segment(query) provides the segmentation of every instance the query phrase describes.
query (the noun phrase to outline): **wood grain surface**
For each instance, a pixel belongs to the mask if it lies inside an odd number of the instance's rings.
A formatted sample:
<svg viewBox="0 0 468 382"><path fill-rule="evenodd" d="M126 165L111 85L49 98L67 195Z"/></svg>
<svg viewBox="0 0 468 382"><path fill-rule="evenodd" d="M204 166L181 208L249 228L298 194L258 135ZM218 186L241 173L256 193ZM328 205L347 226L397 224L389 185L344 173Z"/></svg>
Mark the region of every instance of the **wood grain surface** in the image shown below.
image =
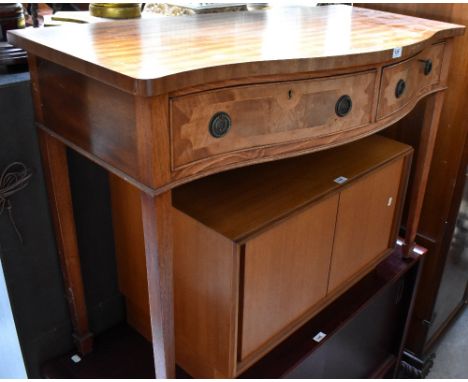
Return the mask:
<svg viewBox="0 0 468 382"><path fill-rule="evenodd" d="M451 24L341 5L322 7L301 7L275 8L269 11L225 13L187 17L133 20L117 22L61 27L60 34L53 28L8 32L9 42L27 51L134 94L155 95L205 83L255 75L270 75L278 73L297 73L357 66L380 62L391 61L394 47L403 47L402 58L409 57L417 53L426 46L441 39L463 33L463 27Z"/></svg>
<svg viewBox="0 0 468 382"><path fill-rule="evenodd" d="M244 359L271 339L299 317L303 316L307 311L326 295L328 278L335 226L336 214L339 196L336 194L288 219L249 241L246 245L245 255L244 286L240 359Z"/></svg>
<svg viewBox="0 0 468 382"><path fill-rule="evenodd" d="M413 150L408 146L377 135L328 152L312 154L314 161L307 156L217 175L199 181L204 187L186 186L173 190L174 260L176 359L185 370L196 377L233 377L248 367L318 311L336 298L357 281L385 255L384 250L394 244L388 237L395 234L399 220L394 218L404 196L400 191L401 176L385 170L402 166ZM368 198L370 194L358 186L370 178L375 188L378 182L393 184L395 190L391 207L383 206L376 215L364 203L348 206L345 215L353 220L355 211L362 220L373 220L362 231L358 230L347 252L345 240L341 240L341 254L352 251L357 263L333 290L327 291L339 195L341 191ZM113 197L118 197L115 214L135 226L115 242L126 262L142 264L144 260L142 232L138 230L140 212L124 205L139 193L136 188L113 181L111 185ZM252 220L259 227L237 244L215 224L226 224L239 230L253 228L247 224ZM372 229L380 231L373 242L383 243L383 250L361 246ZM147 304L146 295L133 293L136 306ZM140 316L133 324L150 320L142 311L131 310ZM343 187L333 181L340 174L349 178ZM214 211L212 225L206 224L207 215ZM388 191L384 186L381 198L375 198L381 204ZM180 193L187 195L187 204L180 203ZM382 224L375 224L382 216L386 217ZM198 209L187 211L195 205Z"/></svg>
<svg viewBox="0 0 468 382"><path fill-rule="evenodd" d="M429 96L426 103L424 115L422 121L422 127L419 141L419 145L415 163L411 189L409 193L409 197L408 216L406 224L406 232L405 236L407 247L406 251L410 251L416 243L415 242L427 184L429 176L430 167L434 151L436 138L439 125L439 121L445 96L445 92L439 92Z"/></svg>
<svg viewBox="0 0 468 382"><path fill-rule="evenodd" d="M350 181L359 177L403 153L408 153L412 151L409 146L375 135L365 139L333 149L313 154L226 172L196 181L173 190L173 202L175 207L194 217L209 227L234 241L245 241L247 237L261 230L267 225L282 218L294 208L300 208L336 189L343 187L333 181L343 175ZM303 180L298 188L298 178Z"/></svg>
<svg viewBox="0 0 468 382"><path fill-rule="evenodd" d="M58 65L53 62L37 59L37 86L41 93L41 112L43 116L43 123L54 132L73 142L81 148L92 153L106 162L133 177L139 177L137 154L137 145L135 135L135 113L132 96L112 87Z"/></svg>
<svg viewBox="0 0 468 382"><path fill-rule="evenodd" d="M239 278L239 248L233 242L204 226L199 222L174 208L174 231L178 239L174 241L174 269L176 348L176 358L178 363L195 378L223 378L235 376L236 363Z"/></svg>
<svg viewBox="0 0 468 382"><path fill-rule="evenodd" d="M52 221L54 226L57 249L64 281L64 288L69 308L73 331L74 340L80 354L85 355L92 351L93 343L93 334L90 332L81 266L73 209L66 151L66 146L43 132L39 132L39 140L46 181Z"/></svg>
<svg viewBox="0 0 468 382"><path fill-rule="evenodd" d="M468 132L468 112L465 97L468 92L468 33L462 37L454 39L452 61L448 75L448 86L441 115L429 177L418 229L418 241L428 246L430 253L425 261L407 345L415 354L423 354L429 350L432 345L432 340L437 339L437 334L428 341L428 326L423 324L422 318L431 321L445 263L448 244L447 238L451 238L451 227L454 223L453 204L457 203L456 190L460 187L457 183L457 175L460 167L467 158L466 152ZM443 3L421 4L407 3L366 4L371 8L455 23L468 26L468 3ZM410 118L404 119L392 129L403 139L402 133L414 131L424 116L424 108L417 108ZM454 304L454 300L444 300L445 308ZM439 314L437 318L440 323L444 318ZM434 330L437 323L430 327ZM407 133L405 139L409 142Z"/></svg>
<svg viewBox="0 0 468 382"><path fill-rule="evenodd" d="M173 273L173 225L172 216L171 193L169 192L153 197L141 192L140 197L140 204L143 227L143 238L145 249L146 268L148 285L149 305L155 370L156 378L175 378L175 353L174 320Z"/></svg>
<svg viewBox="0 0 468 382"><path fill-rule="evenodd" d="M138 189L113 174L109 174L109 182L112 211L112 221L114 236L115 253L118 273L119 290L125 296L127 320L129 324L145 337L148 341L152 341L151 328L149 317L148 287L146 269L145 248L143 238L143 229L141 209L134 207L139 205L140 194Z"/></svg>
<svg viewBox="0 0 468 382"><path fill-rule="evenodd" d="M440 79L441 72L444 55L445 44L441 43L430 47L414 57L406 61L386 67L383 70L377 115L378 120L392 113L396 112L411 100L418 97L419 93L424 93L425 88L438 83ZM395 92L397 83L401 80L405 81L406 86L404 92L400 97L396 97ZM424 61L430 60L432 64L432 71L426 75L424 73Z"/></svg>
<svg viewBox="0 0 468 382"><path fill-rule="evenodd" d="M224 153L255 147L332 135L369 124L371 120L372 106L376 76L376 70L345 76L328 77L317 79L235 87L199 93L171 99L172 167L177 168L194 161ZM213 115L221 111L227 113L233 124L225 136L218 138L211 136L207 127ZM352 107L347 115L340 117L335 113L335 105L342 95L348 95L352 101Z"/></svg>
<svg viewBox="0 0 468 382"><path fill-rule="evenodd" d="M394 227L392 223L398 206L401 202L398 197L404 158L402 158L357 181L341 193L338 210L328 291L332 291L347 281L369 264L374 262L396 244L391 241L390 236Z"/></svg>
<svg viewBox="0 0 468 382"><path fill-rule="evenodd" d="M205 225L239 244L261 237L265 230L278 228L287 216L296 213L334 191L347 189L332 182L339 175L354 180L400 156L409 156L412 151L408 146L374 137L319 154L222 173L214 183L211 177L168 191L177 185L212 173L269 160L301 155L363 138L384 128L407 114L423 96L436 92L426 110L422 141L425 148L419 152L409 225L411 243L416 230L424 194L415 195L425 188L436 128L449 69L451 38L464 32L463 26L340 5L314 8L289 7L257 12L231 13L152 20L136 20L60 28L9 32L10 41L27 50L31 57L33 86L41 135L62 151L65 144L86 155L114 173L139 187L142 228L147 274L156 377L173 377L175 360L173 302L173 247L174 243L172 197L176 206ZM287 141L283 137L269 145L257 141L255 146L231 152L213 150L206 139L206 133L184 136L172 146L170 100L192 94L196 97L208 97L211 90L225 88L225 94L234 94L227 87L258 84L268 87L267 82L281 82L361 73L365 71L376 72L375 86L369 85L370 123L339 134ZM414 67L403 62L431 49L439 42L446 42L439 83L429 82L401 103L387 102L393 79L403 73L413 79ZM235 357L235 324L229 327L228 351L221 358L230 360L213 374L233 376ZM187 111L197 102L189 103L178 116L177 127L194 117ZM56 215L69 220L69 227L74 228L69 206ZM382 107L382 118L377 122L378 94L388 103ZM280 129L292 133L297 123L281 123ZM212 161L202 164L200 158L214 153ZM395 47L402 48L401 56L393 57ZM258 116L261 126L255 128L271 128ZM74 244L72 231L64 239ZM389 73L387 80L380 82L383 72ZM340 130L336 120L330 127ZM198 195L200 202L194 203L193 195ZM78 254L71 247L67 255ZM79 266L72 269L79 277ZM266 134L271 141L273 129ZM387 84L382 93L378 87ZM204 90L206 95L194 95ZM246 361L237 371L248 365Z"/></svg>

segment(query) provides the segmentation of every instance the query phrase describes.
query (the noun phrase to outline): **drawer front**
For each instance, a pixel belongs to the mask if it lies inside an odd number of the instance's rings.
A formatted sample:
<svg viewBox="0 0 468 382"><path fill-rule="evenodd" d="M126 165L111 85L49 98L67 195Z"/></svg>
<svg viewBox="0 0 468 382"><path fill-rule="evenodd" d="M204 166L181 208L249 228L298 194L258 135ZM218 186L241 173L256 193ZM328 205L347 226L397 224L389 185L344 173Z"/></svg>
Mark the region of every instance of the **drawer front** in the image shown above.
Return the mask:
<svg viewBox="0 0 468 382"><path fill-rule="evenodd" d="M317 79L293 81L269 84L242 86L210 91L172 98L170 107L171 113L170 122L171 126L172 168L176 169L188 164L222 154L258 147L335 134L347 130L366 125L370 123L375 80L376 76L375 70L356 74Z"/></svg>
<svg viewBox="0 0 468 382"><path fill-rule="evenodd" d="M326 293L338 197L335 195L286 220L247 242L245 251L243 297L240 328L241 328L241 361L278 337L294 327L294 321L300 318L320 300L324 298Z"/></svg>
<svg viewBox="0 0 468 382"><path fill-rule="evenodd" d="M394 245L392 235L395 222L395 215L399 194L404 162L403 158L395 161L357 181L341 192L338 210L329 282L329 292L351 283L362 275Z"/></svg>
<svg viewBox="0 0 468 382"><path fill-rule="evenodd" d="M378 108L377 119L383 118L395 112L425 92L431 85L435 85L439 83L444 51L445 43L442 43L431 46L416 56L406 61L386 67L383 69Z"/></svg>

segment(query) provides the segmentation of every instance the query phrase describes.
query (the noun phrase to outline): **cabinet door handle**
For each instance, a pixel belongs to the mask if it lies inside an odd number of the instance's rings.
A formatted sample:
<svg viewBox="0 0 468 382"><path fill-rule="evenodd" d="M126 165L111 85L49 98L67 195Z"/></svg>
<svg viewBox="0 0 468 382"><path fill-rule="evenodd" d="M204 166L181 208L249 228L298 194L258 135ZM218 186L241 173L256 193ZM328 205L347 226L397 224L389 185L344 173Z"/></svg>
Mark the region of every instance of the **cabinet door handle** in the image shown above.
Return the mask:
<svg viewBox="0 0 468 382"><path fill-rule="evenodd" d="M395 90L395 94L396 98L400 98L403 94L406 88L406 82L402 79L400 79L397 83Z"/></svg>
<svg viewBox="0 0 468 382"><path fill-rule="evenodd" d="M430 59L424 60L420 59L422 60L418 60L424 64L424 75L426 75L426 76L430 74L432 70L432 61Z"/></svg>
<svg viewBox="0 0 468 382"><path fill-rule="evenodd" d="M227 134L230 129L232 124L230 116L224 112L218 112L213 115L209 123L209 133L215 138L220 138Z"/></svg>
<svg viewBox="0 0 468 382"><path fill-rule="evenodd" d="M352 107L352 101L350 96L348 95L344 95L340 97L336 103L335 108L335 112L339 117L343 117L349 113L351 111Z"/></svg>

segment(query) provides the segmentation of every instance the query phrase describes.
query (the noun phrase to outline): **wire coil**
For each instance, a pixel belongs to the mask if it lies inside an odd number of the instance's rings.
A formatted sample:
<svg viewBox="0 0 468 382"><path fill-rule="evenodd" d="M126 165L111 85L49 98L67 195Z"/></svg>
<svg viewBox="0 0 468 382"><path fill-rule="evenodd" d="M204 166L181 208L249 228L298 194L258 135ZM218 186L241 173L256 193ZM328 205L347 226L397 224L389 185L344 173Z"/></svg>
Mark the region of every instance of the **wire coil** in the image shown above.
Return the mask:
<svg viewBox="0 0 468 382"><path fill-rule="evenodd" d="M29 181L32 175L32 172L26 168L24 164L20 162L13 162L4 169L0 176L0 217L6 210L8 214L10 222L16 233L20 242L23 243L23 238L13 218L12 209L12 203L9 198L29 185Z"/></svg>

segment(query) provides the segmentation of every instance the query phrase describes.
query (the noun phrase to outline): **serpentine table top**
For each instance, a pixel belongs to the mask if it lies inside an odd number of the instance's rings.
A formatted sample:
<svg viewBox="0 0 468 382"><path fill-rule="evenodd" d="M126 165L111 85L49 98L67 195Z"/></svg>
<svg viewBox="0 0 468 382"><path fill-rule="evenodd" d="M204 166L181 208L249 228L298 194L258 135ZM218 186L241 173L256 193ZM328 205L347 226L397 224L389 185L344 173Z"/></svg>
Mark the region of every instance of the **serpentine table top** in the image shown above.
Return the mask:
<svg viewBox="0 0 468 382"><path fill-rule="evenodd" d="M410 57L432 43L445 38L463 34L463 26L372 10L340 5L319 7L304 7L280 8L269 11L237 12L181 17L121 21L113 23L61 27L59 34L54 28L38 30L21 30L9 33L9 41L33 54L50 59L88 76L93 77L131 93L149 96L216 81L224 81L245 77L329 70L391 61L394 47L403 47L401 58Z"/></svg>

